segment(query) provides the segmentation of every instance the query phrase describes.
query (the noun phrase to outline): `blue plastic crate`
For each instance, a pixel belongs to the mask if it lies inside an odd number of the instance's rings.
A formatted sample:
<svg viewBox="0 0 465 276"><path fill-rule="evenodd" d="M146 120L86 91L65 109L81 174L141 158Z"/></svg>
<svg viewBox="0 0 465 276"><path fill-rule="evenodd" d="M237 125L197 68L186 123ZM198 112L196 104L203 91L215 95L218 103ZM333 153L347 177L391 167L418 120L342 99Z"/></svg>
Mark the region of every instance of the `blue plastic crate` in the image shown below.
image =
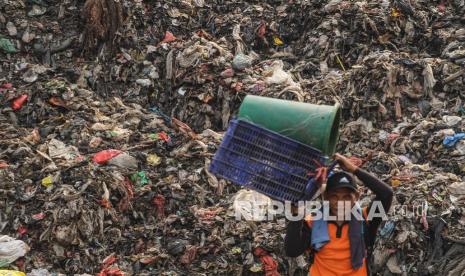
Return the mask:
<svg viewBox="0 0 465 276"><path fill-rule="evenodd" d="M311 197L317 191L317 186L308 175L316 169L315 160L325 165L328 159L318 150L279 134L246 121L236 119L231 121L227 131L219 148L214 157L209 169L211 173L229 180L234 183L257 191L278 200L294 202Z"/></svg>

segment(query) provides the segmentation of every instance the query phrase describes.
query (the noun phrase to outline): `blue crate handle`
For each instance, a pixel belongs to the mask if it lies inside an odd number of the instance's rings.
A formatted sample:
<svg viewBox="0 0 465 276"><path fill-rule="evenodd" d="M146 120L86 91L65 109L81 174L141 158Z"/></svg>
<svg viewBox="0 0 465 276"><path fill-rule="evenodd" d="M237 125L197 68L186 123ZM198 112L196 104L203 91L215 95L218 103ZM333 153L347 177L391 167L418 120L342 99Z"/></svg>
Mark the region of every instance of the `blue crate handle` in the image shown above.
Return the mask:
<svg viewBox="0 0 465 276"><path fill-rule="evenodd" d="M304 197L306 198L309 197L313 190L315 183L315 178L313 177L311 177L308 182L305 189L304 193ZM328 168L327 175L328 177L332 175L333 173L332 171L338 163L338 161L333 161L329 167Z"/></svg>

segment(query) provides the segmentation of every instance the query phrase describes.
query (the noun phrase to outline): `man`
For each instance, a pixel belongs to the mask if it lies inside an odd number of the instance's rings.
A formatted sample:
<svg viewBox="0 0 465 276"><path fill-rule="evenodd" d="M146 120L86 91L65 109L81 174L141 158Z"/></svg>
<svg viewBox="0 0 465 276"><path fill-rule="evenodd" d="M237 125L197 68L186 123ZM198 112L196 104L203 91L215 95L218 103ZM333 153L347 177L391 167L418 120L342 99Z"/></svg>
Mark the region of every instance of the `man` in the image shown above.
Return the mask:
<svg viewBox="0 0 465 276"><path fill-rule="evenodd" d="M380 212L382 208L387 213L391 205L393 196L392 188L374 176L352 164L350 160L337 153L334 157L345 172L337 172L328 178L325 192L323 196L325 201L329 201L329 219L312 217L308 217L304 220L289 222L285 239L285 253L291 257L296 257L307 251L311 251L313 255L313 263L310 268L310 276L348 275L361 276L369 275L367 263L367 254L374 243L377 230L382 220L379 215L369 219L367 215L375 211ZM347 216L343 215L352 208L344 208L344 202L348 202L347 206L353 207L357 210L359 193L351 173L358 177L376 196L365 209L358 210L359 216L353 213ZM321 211L325 212L324 207Z"/></svg>

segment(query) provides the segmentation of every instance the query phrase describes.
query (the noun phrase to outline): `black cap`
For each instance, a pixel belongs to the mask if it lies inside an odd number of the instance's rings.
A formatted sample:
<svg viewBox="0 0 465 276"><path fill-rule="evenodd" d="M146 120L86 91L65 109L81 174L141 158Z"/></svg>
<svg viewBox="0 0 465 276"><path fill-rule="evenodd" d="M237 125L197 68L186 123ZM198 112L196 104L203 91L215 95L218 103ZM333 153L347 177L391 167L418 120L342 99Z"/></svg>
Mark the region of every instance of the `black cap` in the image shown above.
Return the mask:
<svg viewBox="0 0 465 276"><path fill-rule="evenodd" d="M338 188L348 188L356 192L358 191L354 180L352 176L346 172L336 172L328 178L327 182L326 191L329 191L334 190Z"/></svg>

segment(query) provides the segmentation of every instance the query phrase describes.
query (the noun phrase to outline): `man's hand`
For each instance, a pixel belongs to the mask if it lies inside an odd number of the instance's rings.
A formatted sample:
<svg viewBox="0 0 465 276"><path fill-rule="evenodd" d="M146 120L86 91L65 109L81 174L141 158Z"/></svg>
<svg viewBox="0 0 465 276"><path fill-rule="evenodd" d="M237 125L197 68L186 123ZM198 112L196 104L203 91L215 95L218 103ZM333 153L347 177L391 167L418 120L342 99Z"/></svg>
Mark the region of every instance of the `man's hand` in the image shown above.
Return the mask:
<svg viewBox="0 0 465 276"><path fill-rule="evenodd" d="M337 160L342 169L351 173L353 173L359 168L353 164L348 158L338 153L337 153L333 156L334 160Z"/></svg>

